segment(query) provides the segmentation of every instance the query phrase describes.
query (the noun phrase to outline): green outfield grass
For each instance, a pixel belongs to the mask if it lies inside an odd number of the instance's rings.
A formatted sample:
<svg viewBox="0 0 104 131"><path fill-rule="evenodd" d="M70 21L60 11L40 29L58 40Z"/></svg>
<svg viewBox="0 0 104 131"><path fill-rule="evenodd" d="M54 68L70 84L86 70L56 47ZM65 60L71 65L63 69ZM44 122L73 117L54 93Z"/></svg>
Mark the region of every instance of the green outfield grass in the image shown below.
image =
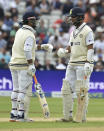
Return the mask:
<svg viewBox="0 0 104 131"><path fill-rule="evenodd" d="M104 121L95 121L97 122L92 121L90 122L80 124L76 123L63 123L57 122L59 123L53 122L43 122L27 123L16 123L4 122L0 122L0 129L7 128L5 129L9 129L22 128L59 128L76 127L104 127ZM96 117L100 118L104 117L104 99L90 99L88 110L88 117ZM51 116L52 117L62 117L62 99L60 98L47 98L48 103L50 108ZM0 118L9 118L9 116L11 108L11 104L10 97L0 97ZM34 96L31 100L31 103L29 116L32 117L43 117L39 102L37 98L35 97ZM76 102L75 100L74 113L75 115L76 106Z"/></svg>

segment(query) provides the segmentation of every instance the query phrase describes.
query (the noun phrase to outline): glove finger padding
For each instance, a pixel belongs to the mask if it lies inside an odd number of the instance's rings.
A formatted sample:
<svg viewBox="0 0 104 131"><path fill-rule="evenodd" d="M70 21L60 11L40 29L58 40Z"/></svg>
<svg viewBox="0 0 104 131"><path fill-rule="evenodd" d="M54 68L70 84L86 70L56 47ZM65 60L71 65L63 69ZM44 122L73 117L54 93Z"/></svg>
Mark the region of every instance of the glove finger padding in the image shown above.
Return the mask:
<svg viewBox="0 0 104 131"><path fill-rule="evenodd" d="M33 76L35 75L36 69L34 65L33 63L33 65L29 65L29 67L27 73L28 75Z"/></svg>
<svg viewBox="0 0 104 131"><path fill-rule="evenodd" d="M88 76L91 74L92 70L91 65L90 67L90 63L85 63L84 68L85 75Z"/></svg>
<svg viewBox="0 0 104 131"><path fill-rule="evenodd" d="M60 48L57 53L58 56L61 57L65 57L66 51L65 49L61 48Z"/></svg>
<svg viewBox="0 0 104 131"><path fill-rule="evenodd" d="M48 52L51 53L53 49L53 47L54 46L50 45L49 46Z"/></svg>
<svg viewBox="0 0 104 131"><path fill-rule="evenodd" d="M47 50L48 52L52 52L53 48L54 47L50 44L43 44L42 46L41 44L41 49Z"/></svg>

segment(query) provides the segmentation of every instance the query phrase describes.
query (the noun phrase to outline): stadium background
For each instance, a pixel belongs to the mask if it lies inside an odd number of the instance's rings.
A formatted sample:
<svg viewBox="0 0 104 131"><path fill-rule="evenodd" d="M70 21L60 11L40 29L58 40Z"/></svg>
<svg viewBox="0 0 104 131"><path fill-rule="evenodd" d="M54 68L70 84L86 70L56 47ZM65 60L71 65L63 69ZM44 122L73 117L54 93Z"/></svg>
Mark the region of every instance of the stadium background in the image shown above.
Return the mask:
<svg viewBox="0 0 104 131"><path fill-rule="evenodd" d="M70 37L70 33L74 30L74 26L70 25L67 25L64 21L65 15L69 13L70 9L76 6L77 6L81 8L85 11L85 19L84 21L93 29L95 37L94 50L95 50L94 59L95 60L94 67L94 72L92 78L91 76L90 88L89 92L95 94L90 94L94 97L103 97L104 89L104 80L100 78L102 78L104 74L98 72L103 72L104 70L104 1L102 0L0 0L0 95L10 95L12 87L11 88L12 84L10 72L5 70L9 70L8 68L8 64L10 60L12 52L11 51L16 31L20 28L20 23L22 19L22 15L27 11L33 11L39 15L40 17L40 25L37 29L36 38L38 46L39 44L43 44L48 43L52 44L54 48L53 52L50 54L47 52L42 50L40 51L36 51L36 59L34 64L35 64L37 71L37 76L45 91L47 93L49 93L48 96L61 96L60 90L62 85L62 79L64 78L65 72L65 71L69 58L58 58L57 54L57 50L61 47L65 48L68 44L68 42ZM100 93L101 94L96 94L96 93Z"/></svg>
<svg viewBox="0 0 104 131"><path fill-rule="evenodd" d="M58 130L63 131L92 131L92 130L96 131L101 130L99 131L104 131L104 71L104 0L0 0L0 131L16 131L15 128L19 131L23 131L32 130L40 131L45 129L47 131L54 131ZM93 29L95 37L94 50L95 50L94 59L95 60L94 67L94 71L92 74L90 81L90 88L89 92L90 96L94 98L89 101L87 120L88 119L87 123L78 124L74 123L56 123L55 119L62 116L62 98L52 98L55 97L61 97L60 91L62 84L62 80L65 75L65 71L68 59L61 58L63 59L58 58L56 53L59 47L67 47L67 43L70 37L70 33L75 28L71 25L65 25L64 20L65 14L69 13L69 9L76 6L82 7L85 12L85 22ZM20 28L19 23L22 19L22 15L27 11L33 11L39 14L41 19L40 26L37 30L36 38L37 44L41 44L50 43L54 46L54 51L50 54L44 51L36 51L36 56L35 65L37 70L36 75L44 90L47 96L52 96L47 99L51 114L51 118L47 120L43 119L42 111L40 107L38 99L36 97L32 97L29 114L35 121L35 123L12 123L8 122L10 117L11 103L10 96L12 89L12 81L10 72L8 68L8 64L10 60L11 56L11 51L16 31ZM75 105L74 111L74 115L75 113L76 106ZM95 99L99 97L101 99ZM76 105L76 100L74 104Z"/></svg>

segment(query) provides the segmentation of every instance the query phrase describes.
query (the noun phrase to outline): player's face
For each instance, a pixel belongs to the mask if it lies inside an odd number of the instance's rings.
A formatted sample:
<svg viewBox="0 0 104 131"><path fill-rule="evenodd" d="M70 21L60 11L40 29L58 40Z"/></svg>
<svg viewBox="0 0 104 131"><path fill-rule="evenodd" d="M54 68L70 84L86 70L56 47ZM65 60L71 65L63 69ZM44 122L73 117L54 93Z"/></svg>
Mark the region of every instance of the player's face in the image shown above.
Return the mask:
<svg viewBox="0 0 104 131"><path fill-rule="evenodd" d="M76 17L68 16L66 16L65 21L66 23L73 24L73 26L76 21Z"/></svg>
<svg viewBox="0 0 104 131"><path fill-rule="evenodd" d="M71 21L73 25L74 25L74 24L76 21L76 17L71 17Z"/></svg>
<svg viewBox="0 0 104 131"><path fill-rule="evenodd" d="M32 18L28 20L30 21L28 22L30 22L32 27L35 29L39 26L39 19Z"/></svg>

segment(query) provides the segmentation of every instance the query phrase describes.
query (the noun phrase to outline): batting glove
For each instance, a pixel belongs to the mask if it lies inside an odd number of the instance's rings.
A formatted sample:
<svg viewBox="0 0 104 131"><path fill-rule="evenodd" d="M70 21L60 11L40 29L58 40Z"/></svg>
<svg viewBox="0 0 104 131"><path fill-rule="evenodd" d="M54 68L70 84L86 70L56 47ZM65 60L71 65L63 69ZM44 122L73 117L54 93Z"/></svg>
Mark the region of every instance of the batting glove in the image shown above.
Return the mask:
<svg viewBox="0 0 104 131"><path fill-rule="evenodd" d="M43 44L42 46L41 44L41 49L47 50L50 54L51 53L53 49L53 46L50 44Z"/></svg>
<svg viewBox="0 0 104 131"><path fill-rule="evenodd" d="M61 48L60 48L57 53L58 56L60 57L64 57L68 54L68 50Z"/></svg>
<svg viewBox="0 0 104 131"><path fill-rule="evenodd" d="M32 76L34 76L36 71L36 69L34 65L34 64L30 65L29 65L27 73Z"/></svg>
<svg viewBox="0 0 104 131"><path fill-rule="evenodd" d="M91 68L90 63L85 63L84 68L85 75L88 76L90 75L92 71Z"/></svg>

